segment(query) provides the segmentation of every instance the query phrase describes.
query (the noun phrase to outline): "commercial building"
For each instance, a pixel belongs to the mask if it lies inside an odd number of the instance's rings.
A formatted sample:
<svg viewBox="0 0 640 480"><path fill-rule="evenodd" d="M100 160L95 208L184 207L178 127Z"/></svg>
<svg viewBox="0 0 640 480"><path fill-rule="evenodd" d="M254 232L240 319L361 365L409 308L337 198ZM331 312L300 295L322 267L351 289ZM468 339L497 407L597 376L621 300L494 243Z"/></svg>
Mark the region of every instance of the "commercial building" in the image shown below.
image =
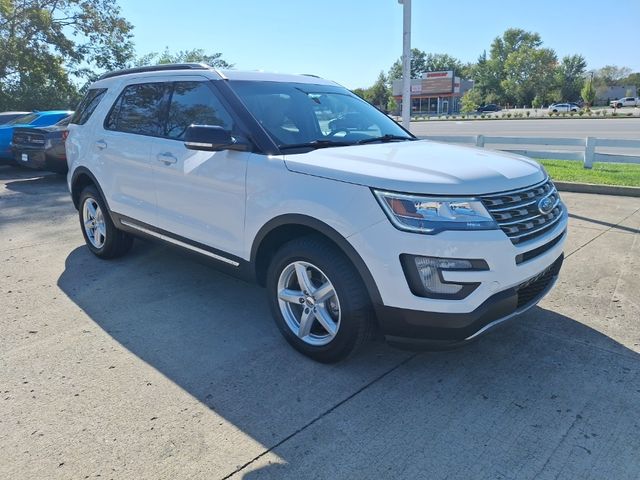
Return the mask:
<svg viewBox="0 0 640 480"><path fill-rule="evenodd" d="M600 87L596 88L596 105L608 105L610 101L619 99L623 97L631 96L633 97L637 96L637 87L633 85L629 85L625 86L614 86Z"/></svg>
<svg viewBox="0 0 640 480"><path fill-rule="evenodd" d="M440 71L438 72L425 72L421 78L411 80L411 113L434 115L459 113L461 106L460 98L467 91L473 87L473 81L461 79L455 75L454 71ZM402 79L392 81L392 94L400 109L402 101Z"/></svg>

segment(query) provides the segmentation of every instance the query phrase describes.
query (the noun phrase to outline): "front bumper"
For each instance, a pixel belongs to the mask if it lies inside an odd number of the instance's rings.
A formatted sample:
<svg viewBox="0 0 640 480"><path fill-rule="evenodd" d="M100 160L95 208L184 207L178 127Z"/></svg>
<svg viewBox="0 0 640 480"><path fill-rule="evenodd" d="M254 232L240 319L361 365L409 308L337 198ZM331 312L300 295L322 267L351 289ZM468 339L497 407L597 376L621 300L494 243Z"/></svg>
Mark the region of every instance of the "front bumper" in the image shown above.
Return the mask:
<svg viewBox="0 0 640 480"><path fill-rule="evenodd" d="M533 307L546 295L556 282L564 258L562 254L553 264L539 274L515 287L496 293L471 312L454 314L419 311L390 307L380 306L376 308L379 321L388 342L405 347L449 347L463 344L474 339L493 328Z"/></svg>
<svg viewBox="0 0 640 480"><path fill-rule="evenodd" d="M387 221L377 223L348 238L352 245L364 258L381 297L375 306L378 322L384 335L393 343L449 345L467 341L505 320L521 313L537 303L553 286L562 262L568 215L565 207L561 219L545 234L522 244L513 244L502 230L463 232L444 232L431 236L398 231ZM486 262L488 269L471 271L442 271L443 281L459 283L476 283L478 287L462 299L423 298L412 293L400 261L402 254L459 259L480 259ZM534 280L539 280L540 275L544 275L544 282L537 282L535 292L531 288L524 290ZM531 293L525 298L525 292Z"/></svg>

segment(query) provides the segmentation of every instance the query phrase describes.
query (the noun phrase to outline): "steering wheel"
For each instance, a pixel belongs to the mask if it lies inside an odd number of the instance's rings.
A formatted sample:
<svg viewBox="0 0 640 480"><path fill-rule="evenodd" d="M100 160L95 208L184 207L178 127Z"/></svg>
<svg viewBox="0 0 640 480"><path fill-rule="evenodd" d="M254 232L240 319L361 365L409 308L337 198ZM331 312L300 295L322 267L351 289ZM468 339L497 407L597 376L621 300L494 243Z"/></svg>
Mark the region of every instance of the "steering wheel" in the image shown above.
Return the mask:
<svg viewBox="0 0 640 480"><path fill-rule="evenodd" d="M335 137L337 133L343 132L348 135L351 132L345 127L340 127L335 130L333 130L326 136L331 137Z"/></svg>

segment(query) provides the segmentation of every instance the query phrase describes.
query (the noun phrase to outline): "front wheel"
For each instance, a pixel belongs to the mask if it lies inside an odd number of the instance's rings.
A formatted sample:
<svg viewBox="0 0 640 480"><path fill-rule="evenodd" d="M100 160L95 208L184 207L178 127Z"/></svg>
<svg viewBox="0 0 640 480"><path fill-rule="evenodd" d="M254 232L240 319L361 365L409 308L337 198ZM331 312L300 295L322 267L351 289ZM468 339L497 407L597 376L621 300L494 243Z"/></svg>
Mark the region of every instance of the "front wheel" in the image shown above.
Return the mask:
<svg viewBox="0 0 640 480"><path fill-rule="evenodd" d="M272 313L279 329L287 341L297 350L315 360L326 363L342 360L351 354L371 336L373 321L369 297L359 275L351 263L339 249L321 237L310 236L292 240L285 245L274 255L267 276L267 290Z"/></svg>

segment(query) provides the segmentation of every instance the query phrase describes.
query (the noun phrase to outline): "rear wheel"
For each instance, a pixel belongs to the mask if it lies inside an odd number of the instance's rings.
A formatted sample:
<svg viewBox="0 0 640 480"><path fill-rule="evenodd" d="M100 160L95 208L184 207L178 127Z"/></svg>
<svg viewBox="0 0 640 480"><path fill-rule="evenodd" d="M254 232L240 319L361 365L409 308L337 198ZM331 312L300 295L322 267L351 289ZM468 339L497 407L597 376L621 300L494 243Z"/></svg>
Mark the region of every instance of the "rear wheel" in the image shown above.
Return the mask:
<svg viewBox="0 0 640 480"><path fill-rule="evenodd" d="M133 237L125 232L117 229L113 223L109 215L105 204L100 194L94 186L90 185L81 192L79 204L79 218L82 231L86 243L89 249L97 256L106 259L115 258L123 255L128 252L132 245L133 241Z"/></svg>
<svg viewBox="0 0 640 480"><path fill-rule="evenodd" d="M373 325L370 301L361 279L352 264L337 247L320 237L309 236L293 240L284 245L273 257L267 276L267 289L271 310L277 325L286 340L297 350L315 360L326 363L339 361L350 355L370 337Z"/></svg>

